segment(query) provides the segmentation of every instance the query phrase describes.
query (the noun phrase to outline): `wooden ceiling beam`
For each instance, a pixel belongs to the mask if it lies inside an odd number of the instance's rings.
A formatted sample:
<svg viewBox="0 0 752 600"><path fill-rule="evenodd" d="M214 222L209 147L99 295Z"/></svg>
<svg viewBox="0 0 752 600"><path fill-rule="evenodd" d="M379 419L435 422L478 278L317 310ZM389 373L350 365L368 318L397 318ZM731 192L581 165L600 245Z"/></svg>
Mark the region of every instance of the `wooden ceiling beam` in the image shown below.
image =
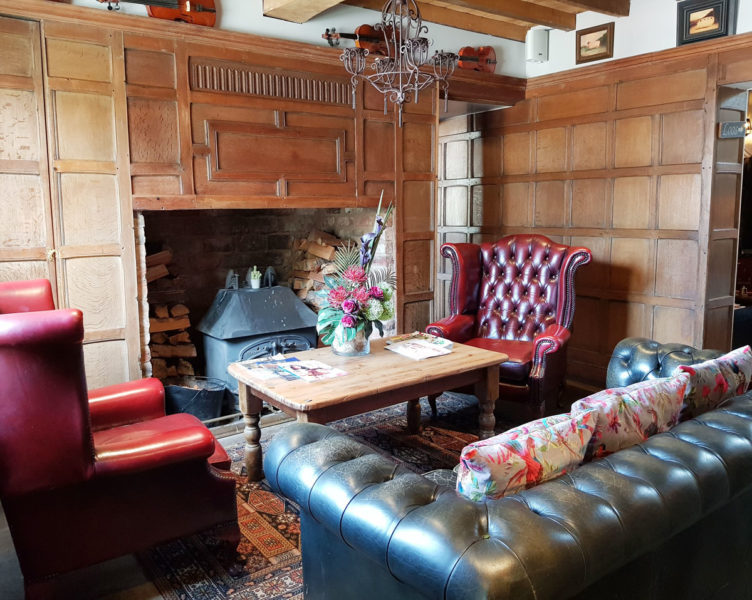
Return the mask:
<svg viewBox="0 0 752 600"><path fill-rule="evenodd" d="M507 39L524 42L526 33L529 27L514 24L489 14L488 18L480 19L477 15L471 14L459 7L455 9L435 6L430 4L422 3L419 6L424 21ZM383 5L383 0L345 0L345 4L374 10L381 12Z"/></svg>
<svg viewBox="0 0 752 600"><path fill-rule="evenodd" d="M576 14L567 12L521 0L505 0L501 2L497 0L423 0L420 5L422 11L427 4L455 9L463 8L485 17L492 15L525 23L529 25L539 25L567 31L575 30L576 26Z"/></svg>
<svg viewBox="0 0 752 600"><path fill-rule="evenodd" d="M616 16L628 16L630 13L630 0L557 0L563 4L574 7L583 11L591 11Z"/></svg>
<svg viewBox="0 0 752 600"><path fill-rule="evenodd" d="M343 0L263 0L263 15L295 23L304 23L321 13L332 7L342 3Z"/></svg>

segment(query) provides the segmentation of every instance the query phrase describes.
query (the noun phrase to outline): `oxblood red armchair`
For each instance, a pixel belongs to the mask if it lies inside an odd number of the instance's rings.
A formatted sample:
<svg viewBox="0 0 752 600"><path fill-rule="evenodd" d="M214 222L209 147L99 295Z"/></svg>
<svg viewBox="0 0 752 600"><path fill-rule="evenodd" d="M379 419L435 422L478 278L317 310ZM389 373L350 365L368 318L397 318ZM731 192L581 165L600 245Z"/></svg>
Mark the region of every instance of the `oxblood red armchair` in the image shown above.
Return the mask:
<svg viewBox="0 0 752 600"><path fill-rule="evenodd" d="M88 391L90 417L92 429L96 430L148 420L165 416L164 388L161 382L153 377L99 388ZM42 311L55 309L50 282L46 279L0 282L0 315L4 314ZM215 451L209 462L214 466L226 470L230 468L231 460L218 442Z"/></svg>
<svg viewBox="0 0 752 600"><path fill-rule="evenodd" d="M240 537L237 520L234 476L210 464L229 464L229 459L209 430L194 417L186 414L164 416L155 398L162 385L154 379L134 383L126 395L114 394L112 403L105 396L87 397L82 349L83 331L82 313L76 309L0 314L0 496L24 578L28 598L48 597L53 576L214 526L227 543L236 545Z"/></svg>
<svg viewBox="0 0 752 600"><path fill-rule="evenodd" d="M50 283L47 279L0 282L0 314L14 313L47 310L53 310L55 306Z"/></svg>
<svg viewBox="0 0 752 600"><path fill-rule="evenodd" d="M441 251L443 256L451 260L453 270L450 291L450 316L427 326L427 332L465 344L505 353L510 358L500 365L500 391L498 407L506 401L523 403L535 417L556 412L566 370L566 353L575 306L574 276L577 269L591 260L591 250L556 243L541 234L508 235L494 243L476 244L443 244ZM432 407L435 413L435 398L430 398Z"/></svg>

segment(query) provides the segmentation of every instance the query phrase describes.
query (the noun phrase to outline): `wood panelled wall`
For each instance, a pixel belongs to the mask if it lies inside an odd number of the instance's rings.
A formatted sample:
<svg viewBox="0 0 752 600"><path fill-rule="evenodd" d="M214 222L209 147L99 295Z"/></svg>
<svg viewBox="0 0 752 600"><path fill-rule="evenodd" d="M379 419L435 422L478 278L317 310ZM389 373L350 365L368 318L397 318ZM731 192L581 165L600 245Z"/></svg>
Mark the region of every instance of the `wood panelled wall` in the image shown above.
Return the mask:
<svg viewBox="0 0 752 600"><path fill-rule="evenodd" d="M4 280L46 277L53 282L58 306L73 306L83 310L85 331L84 354L89 385L95 387L138 377L138 333L133 272L135 263L127 173L127 138L125 128L125 98L122 69L122 41L119 33L104 29L50 22L38 23L0 17L0 45L3 49L3 59L0 63L0 94L4 95L0 120L1 156L0 178L7 180L2 192L3 206L0 230L0 275Z"/></svg>
<svg viewBox="0 0 752 600"><path fill-rule="evenodd" d="M381 192L396 205L393 227L385 240L394 240L398 281L397 330L423 329L433 318L434 287L437 94L431 89L405 108L404 127L397 127L394 110L384 115L383 95L361 85L353 107L349 81L334 50L270 39L35 0L19 3L0 0L0 141L0 179L3 189L0 235L0 279L48 277L54 282L58 306L77 306L84 311L90 385L113 383L139 376L139 333L132 211L214 209L375 207ZM522 96L522 80L469 73L458 76L460 94L494 95L508 101Z"/></svg>
<svg viewBox="0 0 752 600"><path fill-rule="evenodd" d="M569 378L594 387L603 387L606 367L615 343L627 336L644 336L662 341L725 349L730 345L739 207L741 145L738 139L716 159L716 119L729 120L729 111L716 110L719 84L752 80L752 36L746 35L719 42L699 44L528 81L527 99L512 108L443 122L440 127L440 184L437 247L444 241L491 241L511 232L537 232L568 244L589 246L594 260L577 274L577 303L569 355ZM446 307L445 291L451 267L439 263L439 306ZM742 119L738 110L732 120Z"/></svg>

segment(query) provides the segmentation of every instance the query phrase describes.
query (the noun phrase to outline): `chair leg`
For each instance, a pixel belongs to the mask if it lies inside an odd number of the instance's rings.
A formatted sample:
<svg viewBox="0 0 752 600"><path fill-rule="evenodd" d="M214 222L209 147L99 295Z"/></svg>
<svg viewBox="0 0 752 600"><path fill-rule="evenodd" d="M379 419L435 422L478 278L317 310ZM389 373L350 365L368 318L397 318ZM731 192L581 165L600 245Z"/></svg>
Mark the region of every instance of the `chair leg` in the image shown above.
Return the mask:
<svg viewBox="0 0 752 600"><path fill-rule="evenodd" d="M234 577L240 576L245 566L238 552L238 548L241 538L241 534L237 520L234 520L215 526L212 532L218 539L222 541L222 547L220 551L219 561L222 563L229 574Z"/></svg>
<svg viewBox="0 0 752 600"><path fill-rule="evenodd" d="M431 410L431 418L434 419L437 417L437 405L436 400L440 394L435 394L427 396L427 397Z"/></svg>

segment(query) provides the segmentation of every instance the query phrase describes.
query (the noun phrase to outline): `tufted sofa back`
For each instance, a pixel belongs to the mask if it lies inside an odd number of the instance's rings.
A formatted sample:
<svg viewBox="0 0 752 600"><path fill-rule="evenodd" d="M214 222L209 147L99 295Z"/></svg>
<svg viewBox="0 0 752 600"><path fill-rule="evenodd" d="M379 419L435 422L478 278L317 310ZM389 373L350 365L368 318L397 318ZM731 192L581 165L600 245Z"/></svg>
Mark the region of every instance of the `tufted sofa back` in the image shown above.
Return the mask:
<svg viewBox="0 0 752 600"><path fill-rule="evenodd" d="M476 337L529 341L551 324L558 324L568 327L572 323L568 303L573 306L573 272L570 259L575 251L584 250L556 243L542 235L513 235L480 246L481 275L479 301L476 316Z"/></svg>
<svg viewBox="0 0 752 600"><path fill-rule="evenodd" d="M620 341L615 347L608 366L606 388L623 387L645 380L670 376L678 365L689 365L720 357L723 353L716 350L699 350L693 347L677 343L662 344L650 339L639 337L631 337Z"/></svg>

